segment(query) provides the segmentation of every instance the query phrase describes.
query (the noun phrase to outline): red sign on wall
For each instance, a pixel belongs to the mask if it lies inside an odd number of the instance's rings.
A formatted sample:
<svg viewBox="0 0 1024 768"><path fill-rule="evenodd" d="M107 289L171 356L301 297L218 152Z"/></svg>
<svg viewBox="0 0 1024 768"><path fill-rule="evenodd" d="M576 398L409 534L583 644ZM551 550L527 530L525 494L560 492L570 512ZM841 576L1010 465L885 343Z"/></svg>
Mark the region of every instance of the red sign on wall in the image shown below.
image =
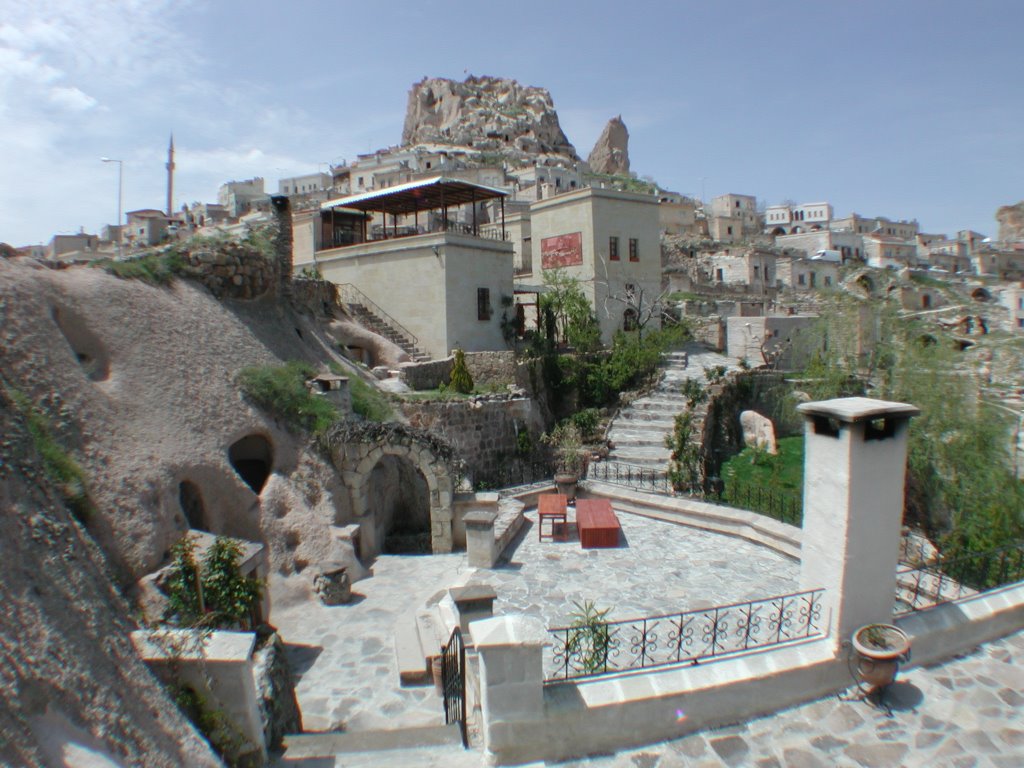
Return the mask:
<svg viewBox="0 0 1024 768"><path fill-rule="evenodd" d="M541 239L541 256L543 269L552 269L583 264L582 243L581 232L568 234Z"/></svg>

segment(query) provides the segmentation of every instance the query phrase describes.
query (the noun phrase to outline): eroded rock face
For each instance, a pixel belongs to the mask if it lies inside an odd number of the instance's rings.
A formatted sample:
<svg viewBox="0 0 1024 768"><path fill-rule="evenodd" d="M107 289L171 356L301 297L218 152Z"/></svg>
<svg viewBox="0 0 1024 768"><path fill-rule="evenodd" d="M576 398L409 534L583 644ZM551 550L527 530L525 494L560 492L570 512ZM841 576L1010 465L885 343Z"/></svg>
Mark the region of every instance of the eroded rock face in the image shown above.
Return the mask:
<svg viewBox="0 0 1024 768"><path fill-rule="evenodd" d="M748 447L753 447L765 450L770 455L776 455L778 452L774 428L771 420L755 411L747 410L740 413L740 422L743 432L744 444Z"/></svg>
<svg viewBox="0 0 1024 768"><path fill-rule="evenodd" d="M1014 205L1007 205L999 208L995 215L999 225L998 240L1011 242L1016 241L1024 241L1024 200Z"/></svg>
<svg viewBox="0 0 1024 768"><path fill-rule="evenodd" d="M628 152L628 144L629 136L628 131L620 115L609 120L594 146L588 158L588 164L595 173L615 175L628 175L630 167Z"/></svg>
<svg viewBox="0 0 1024 768"><path fill-rule="evenodd" d="M434 142L440 142L472 147L481 151L540 154L559 154L578 160L575 149L562 131L549 92L543 88L521 85L515 80L485 76L470 76L463 82L440 78L425 78L410 90L402 141L406 145Z"/></svg>

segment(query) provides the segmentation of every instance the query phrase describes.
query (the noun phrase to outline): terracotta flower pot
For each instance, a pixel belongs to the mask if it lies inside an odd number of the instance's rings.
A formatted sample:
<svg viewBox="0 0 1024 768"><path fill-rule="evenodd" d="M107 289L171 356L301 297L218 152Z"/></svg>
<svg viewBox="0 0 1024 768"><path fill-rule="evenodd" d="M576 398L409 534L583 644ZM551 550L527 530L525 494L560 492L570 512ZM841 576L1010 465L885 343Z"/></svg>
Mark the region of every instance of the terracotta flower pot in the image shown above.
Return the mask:
<svg viewBox="0 0 1024 768"><path fill-rule="evenodd" d="M893 683L897 674L900 661L907 659L910 648L910 639L903 631L892 625L882 624L872 624L861 627L853 633L852 642L858 657L857 673L861 682L871 685L875 689L883 688Z"/></svg>

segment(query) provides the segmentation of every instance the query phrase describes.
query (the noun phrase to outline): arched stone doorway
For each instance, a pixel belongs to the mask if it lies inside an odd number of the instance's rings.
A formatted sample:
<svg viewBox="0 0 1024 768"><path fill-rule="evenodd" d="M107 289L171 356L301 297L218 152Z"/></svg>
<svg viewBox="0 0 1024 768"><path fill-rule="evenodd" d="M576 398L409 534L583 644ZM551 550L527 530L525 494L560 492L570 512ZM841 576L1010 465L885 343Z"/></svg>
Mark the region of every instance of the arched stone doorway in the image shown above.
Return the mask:
<svg viewBox="0 0 1024 768"><path fill-rule="evenodd" d="M453 495L459 473L459 461L453 447L441 438L425 431L397 423L345 422L334 427L326 437L333 461L349 490L353 515L360 526L360 556L372 556L387 550L389 537L394 542L409 536L421 536L429 532L429 551L435 553L452 552Z"/></svg>

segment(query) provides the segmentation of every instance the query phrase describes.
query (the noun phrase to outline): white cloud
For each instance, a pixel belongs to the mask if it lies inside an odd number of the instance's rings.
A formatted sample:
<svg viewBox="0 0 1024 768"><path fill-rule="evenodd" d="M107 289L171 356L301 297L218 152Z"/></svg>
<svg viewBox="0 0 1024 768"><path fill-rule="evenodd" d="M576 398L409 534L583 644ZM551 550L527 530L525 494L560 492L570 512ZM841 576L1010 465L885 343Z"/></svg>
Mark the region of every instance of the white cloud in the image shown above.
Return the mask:
<svg viewBox="0 0 1024 768"><path fill-rule="evenodd" d="M96 106L98 100L81 91L78 87L58 86L49 90L49 98L52 103L72 111L84 111Z"/></svg>

